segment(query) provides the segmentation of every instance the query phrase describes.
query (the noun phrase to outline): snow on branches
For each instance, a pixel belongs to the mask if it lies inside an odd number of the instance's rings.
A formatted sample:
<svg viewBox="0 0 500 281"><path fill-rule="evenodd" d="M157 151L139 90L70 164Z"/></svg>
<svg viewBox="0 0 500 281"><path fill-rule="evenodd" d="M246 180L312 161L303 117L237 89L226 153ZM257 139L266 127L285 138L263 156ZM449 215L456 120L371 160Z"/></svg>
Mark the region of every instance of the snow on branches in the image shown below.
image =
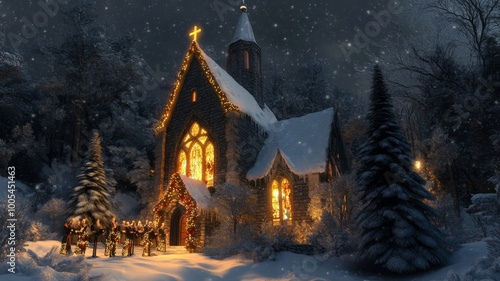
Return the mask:
<svg viewBox="0 0 500 281"><path fill-rule="evenodd" d="M85 159L85 163L82 169L81 173L78 177L79 183L74 189L68 204L71 216L76 217L85 218L94 223L98 218L103 225L110 225L112 219L114 215L112 211L112 207L109 199L109 192L106 180L104 165L102 158L102 151L100 138L98 133L95 131Z"/></svg>

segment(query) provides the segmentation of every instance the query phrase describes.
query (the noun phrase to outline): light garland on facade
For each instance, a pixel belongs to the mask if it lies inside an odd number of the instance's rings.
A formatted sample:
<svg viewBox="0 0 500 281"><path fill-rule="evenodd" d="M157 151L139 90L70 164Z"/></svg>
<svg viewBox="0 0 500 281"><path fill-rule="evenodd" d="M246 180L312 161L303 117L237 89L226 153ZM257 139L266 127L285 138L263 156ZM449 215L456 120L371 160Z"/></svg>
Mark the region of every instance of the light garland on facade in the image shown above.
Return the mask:
<svg viewBox="0 0 500 281"><path fill-rule="evenodd" d="M184 206L186 210L186 224L187 236L185 239L185 245L186 249L190 252L194 252L196 247L195 234L195 220L197 216L197 205L193 198L188 192L179 174L180 173L174 173L171 177L169 186L164 196L157 205L153 208L155 225L160 225L159 221L161 217L160 212L172 203L178 203Z"/></svg>
<svg viewBox="0 0 500 281"><path fill-rule="evenodd" d="M173 107L177 100L185 77L189 66L194 56L197 58L202 68L204 74L212 88L217 95L223 108L224 113L232 111L237 111L240 109L228 100L226 94L222 90L210 70L201 52L197 42L193 41L186 55L181 68L176 77L175 83L170 93L170 97L163 114L159 122L155 127L154 131L157 135L165 129L172 114Z"/></svg>

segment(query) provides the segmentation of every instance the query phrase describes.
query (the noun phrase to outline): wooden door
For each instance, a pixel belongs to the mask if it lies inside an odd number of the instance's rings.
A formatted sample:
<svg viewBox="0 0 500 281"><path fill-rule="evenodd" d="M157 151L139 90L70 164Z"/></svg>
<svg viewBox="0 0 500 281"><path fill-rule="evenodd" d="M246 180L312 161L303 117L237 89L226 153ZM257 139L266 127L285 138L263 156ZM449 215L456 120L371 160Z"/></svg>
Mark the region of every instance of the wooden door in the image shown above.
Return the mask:
<svg viewBox="0 0 500 281"><path fill-rule="evenodd" d="M180 218L180 222L179 229L180 233L179 237L180 237L179 245L181 246L185 246L185 240L188 234L187 231L186 219L186 215L185 214Z"/></svg>

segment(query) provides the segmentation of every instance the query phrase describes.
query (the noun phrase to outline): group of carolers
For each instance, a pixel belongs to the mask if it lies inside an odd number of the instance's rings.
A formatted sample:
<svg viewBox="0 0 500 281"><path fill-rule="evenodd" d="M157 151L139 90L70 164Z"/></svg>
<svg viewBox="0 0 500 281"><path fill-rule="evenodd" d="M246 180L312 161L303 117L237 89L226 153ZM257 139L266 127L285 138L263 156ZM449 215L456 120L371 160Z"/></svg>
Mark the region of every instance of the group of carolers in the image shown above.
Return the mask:
<svg viewBox="0 0 500 281"><path fill-rule="evenodd" d="M71 254L72 235L77 234L77 240L74 255L81 255L85 256L85 252L89 245L89 236L93 241L93 252L92 257L96 257L97 245L100 236L105 237L105 256L116 257L116 251L120 242L123 244L122 252L122 256L130 256L134 254L135 241L139 241L143 248L142 256L151 256L151 247L155 244L158 251L166 251L166 232L164 222L160 227L156 228L152 221L146 221L144 225L140 220L136 225L135 221L129 222L123 221L121 225L117 223L115 218L112 219L111 224L108 228L102 226L99 219L89 228L88 221L84 218L75 223L75 219L72 218L64 224L64 235L61 244L60 254L67 255Z"/></svg>

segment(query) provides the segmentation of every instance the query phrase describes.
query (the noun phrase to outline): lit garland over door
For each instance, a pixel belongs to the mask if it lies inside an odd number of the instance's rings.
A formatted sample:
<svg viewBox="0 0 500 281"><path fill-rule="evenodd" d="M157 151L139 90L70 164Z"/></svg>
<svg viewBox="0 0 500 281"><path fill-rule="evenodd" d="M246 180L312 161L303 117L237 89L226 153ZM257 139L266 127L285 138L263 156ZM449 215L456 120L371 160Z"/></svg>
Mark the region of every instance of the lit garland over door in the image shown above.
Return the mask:
<svg viewBox="0 0 500 281"><path fill-rule="evenodd" d="M281 181L273 180L271 188L272 198L271 206L272 205L273 224L279 224L283 222L287 222L291 221L292 217L291 196L291 185L289 181L284 177Z"/></svg>
<svg viewBox="0 0 500 281"><path fill-rule="evenodd" d="M214 157L215 151L213 143L210 141L206 130L200 127L198 123L194 122L183 139L183 142L177 158L177 170L179 173L194 179L204 182L209 186L213 186L214 182Z"/></svg>

